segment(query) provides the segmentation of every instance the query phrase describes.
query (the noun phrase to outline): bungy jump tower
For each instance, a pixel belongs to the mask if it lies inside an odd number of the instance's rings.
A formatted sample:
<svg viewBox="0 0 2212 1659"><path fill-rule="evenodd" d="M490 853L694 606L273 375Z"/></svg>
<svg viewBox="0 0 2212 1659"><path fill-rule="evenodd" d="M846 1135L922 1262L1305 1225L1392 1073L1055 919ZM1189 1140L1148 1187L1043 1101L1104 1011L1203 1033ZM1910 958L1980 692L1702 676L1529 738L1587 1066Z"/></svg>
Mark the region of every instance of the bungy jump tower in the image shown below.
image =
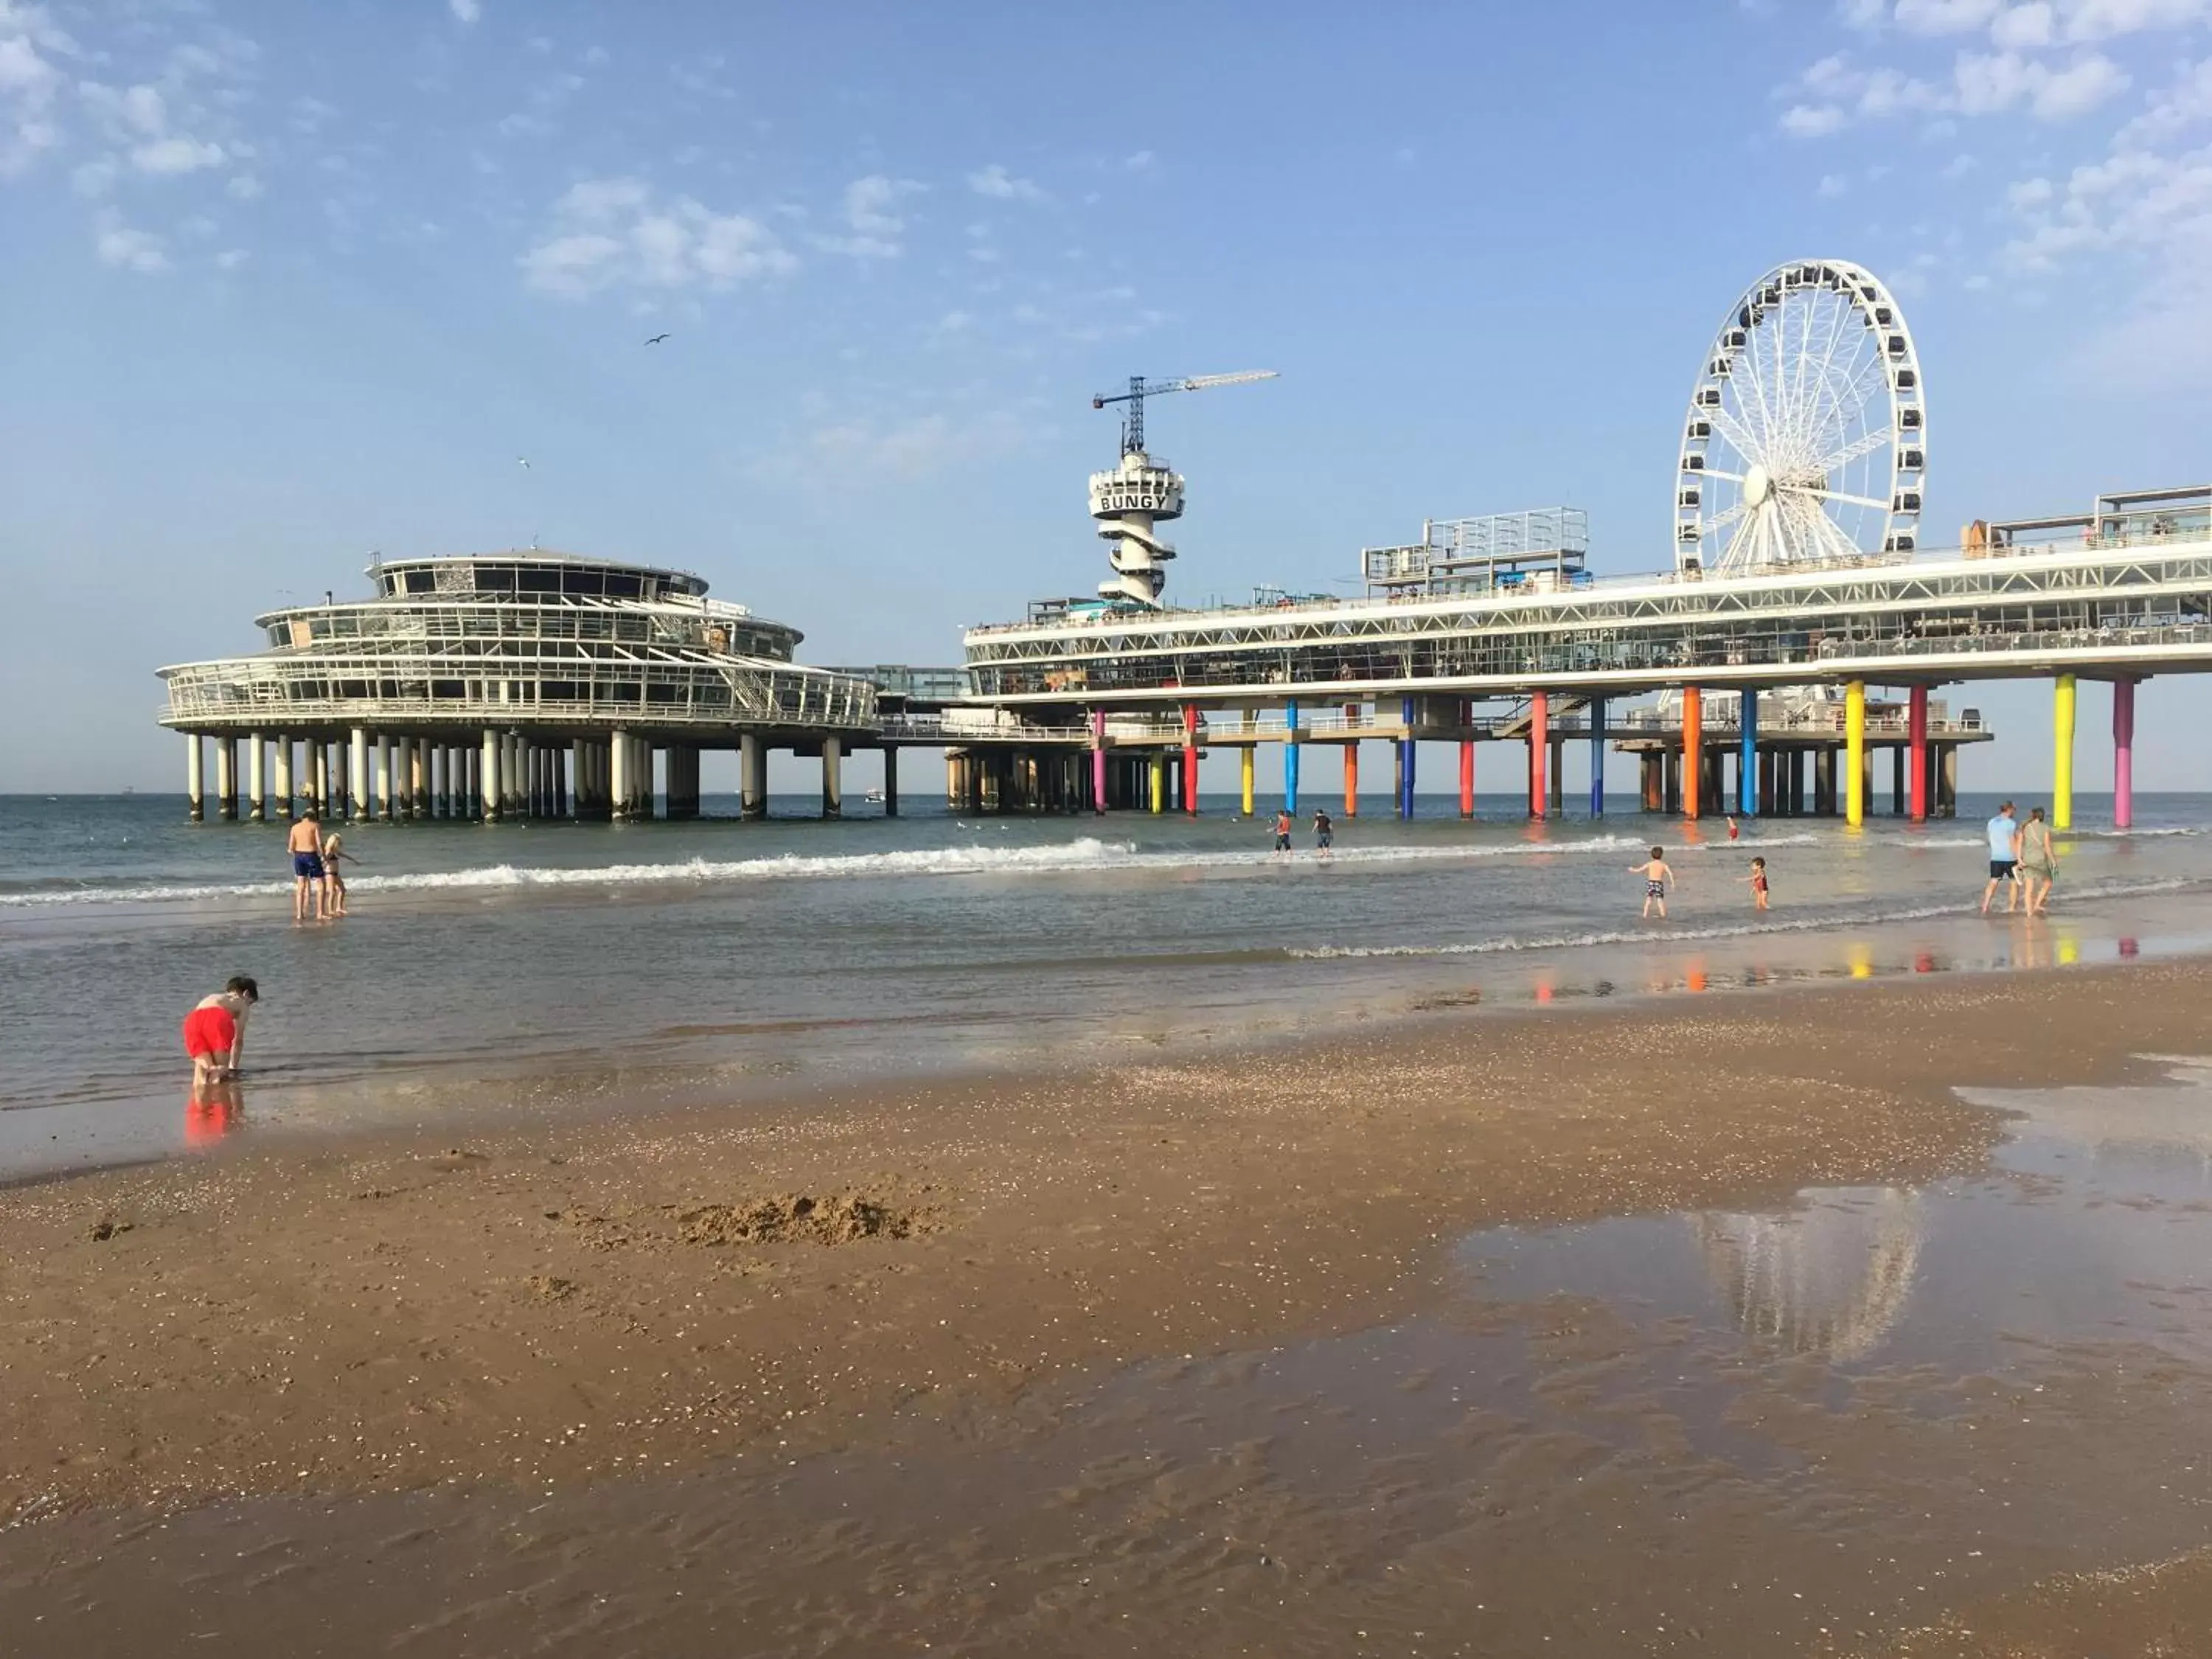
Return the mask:
<svg viewBox="0 0 2212 1659"><path fill-rule="evenodd" d="M702 750L739 750L744 814L765 815L767 750L777 747L823 757L824 814L838 813L840 755L879 733L876 686L866 678L794 663L799 630L707 596L707 581L684 571L533 550L385 561L371 564L372 596L277 610L255 618L268 644L257 653L161 668L168 695L161 723L186 735L190 816L207 816L204 740L215 740L216 816L237 819L243 781L247 819L290 817L297 802L349 818L642 818L653 815L657 756L667 817L697 817Z"/></svg>

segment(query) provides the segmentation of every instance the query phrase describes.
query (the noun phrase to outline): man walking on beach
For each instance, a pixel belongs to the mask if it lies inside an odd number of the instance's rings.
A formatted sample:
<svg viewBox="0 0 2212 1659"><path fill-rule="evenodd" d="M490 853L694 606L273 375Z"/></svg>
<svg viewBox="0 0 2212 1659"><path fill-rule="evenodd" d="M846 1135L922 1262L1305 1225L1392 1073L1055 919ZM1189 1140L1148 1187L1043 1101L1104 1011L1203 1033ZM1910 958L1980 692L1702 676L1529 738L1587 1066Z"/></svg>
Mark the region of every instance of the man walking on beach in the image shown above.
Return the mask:
<svg viewBox="0 0 2212 1659"><path fill-rule="evenodd" d="M325 872L322 854L322 839L315 810L310 806L292 826L288 835L287 848L291 857L295 880L295 921L299 923L320 914L322 885Z"/></svg>
<svg viewBox="0 0 2212 1659"><path fill-rule="evenodd" d="M1989 849L1989 878L1980 908L1983 915L1986 915L2000 881L2007 884L2006 915L2013 914L2020 895L2016 878L2019 854L2020 830L2014 817L2014 804L2008 799L1985 826Z"/></svg>

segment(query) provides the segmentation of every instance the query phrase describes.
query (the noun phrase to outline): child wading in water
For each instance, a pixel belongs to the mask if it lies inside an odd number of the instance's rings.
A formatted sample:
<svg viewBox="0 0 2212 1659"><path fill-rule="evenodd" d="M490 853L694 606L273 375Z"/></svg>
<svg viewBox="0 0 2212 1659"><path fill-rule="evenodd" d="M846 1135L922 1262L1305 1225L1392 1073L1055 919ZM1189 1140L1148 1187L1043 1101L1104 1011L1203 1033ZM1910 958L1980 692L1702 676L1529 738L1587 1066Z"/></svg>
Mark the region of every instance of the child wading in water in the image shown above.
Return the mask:
<svg viewBox="0 0 2212 1659"><path fill-rule="evenodd" d="M193 1065L195 1086L234 1077L240 1062L246 1018L258 1000L258 983L250 976L235 976L228 981L223 990L204 998L184 1018L182 1034L186 1052Z"/></svg>
<svg viewBox="0 0 2212 1659"><path fill-rule="evenodd" d="M1748 879L1756 910L1764 911L1769 909L1769 889L1765 862L1764 857L1753 857Z"/></svg>
<svg viewBox="0 0 2212 1659"><path fill-rule="evenodd" d="M1640 874L1645 878L1646 890L1642 915L1648 920L1652 915L1656 904L1657 915L1662 920L1667 917L1666 896L1668 888L1674 880L1671 867L1666 863L1662 848L1653 846L1648 861L1631 867L1631 873Z"/></svg>
<svg viewBox="0 0 2212 1659"><path fill-rule="evenodd" d="M343 850L342 835L334 832L324 842L321 857L325 872L324 883L325 890L323 914L326 917L347 915L346 888L342 865L347 862L361 862L356 856Z"/></svg>

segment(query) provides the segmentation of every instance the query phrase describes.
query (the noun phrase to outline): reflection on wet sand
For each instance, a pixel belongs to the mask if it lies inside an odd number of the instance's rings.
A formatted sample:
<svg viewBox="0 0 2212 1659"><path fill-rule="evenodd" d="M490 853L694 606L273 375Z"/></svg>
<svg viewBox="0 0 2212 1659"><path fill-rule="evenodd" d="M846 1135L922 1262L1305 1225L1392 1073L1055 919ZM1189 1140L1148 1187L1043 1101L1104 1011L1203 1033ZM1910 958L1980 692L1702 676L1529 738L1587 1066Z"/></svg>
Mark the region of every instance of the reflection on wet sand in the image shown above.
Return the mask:
<svg viewBox="0 0 2212 1659"><path fill-rule="evenodd" d="M1917 1193L1885 1188L1850 1203L1826 1202L1803 1212L1783 1216L1707 1213L1689 1219L1708 1273L1741 1332L1797 1354L1819 1354L1838 1363L1863 1359L1881 1347L1912 1291L1923 1238L1922 1205Z"/></svg>
<svg viewBox="0 0 2212 1659"><path fill-rule="evenodd" d="M188 1093L185 1113L184 1141L189 1148L204 1148L222 1140L240 1126L244 1115L241 1085L234 1077L216 1081L196 1082Z"/></svg>

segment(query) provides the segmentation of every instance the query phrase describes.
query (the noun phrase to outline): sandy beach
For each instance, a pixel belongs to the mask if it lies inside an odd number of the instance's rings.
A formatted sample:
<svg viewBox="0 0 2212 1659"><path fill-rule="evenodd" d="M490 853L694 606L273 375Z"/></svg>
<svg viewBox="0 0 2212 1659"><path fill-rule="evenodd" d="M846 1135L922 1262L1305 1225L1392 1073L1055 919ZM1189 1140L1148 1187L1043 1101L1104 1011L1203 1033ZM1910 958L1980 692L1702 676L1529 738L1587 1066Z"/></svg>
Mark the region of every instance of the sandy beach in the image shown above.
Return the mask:
<svg viewBox="0 0 2212 1659"><path fill-rule="evenodd" d="M2212 1620L2197 1518L2210 1369L2051 1346L2032 1412L2014 1421L2014 1383L1882 1374L1841 1402L1783 1364L1705 1431L1650 1367L1696 1341L1633 1330L1587 1301L1469 1299L1455 1245L1478 1231L1695 1211L1780 1209L1804 1187L1905 1188L1982 1169L2006 1121L1952 1091L2124 1085L2157 1075L2147 1055L2212 1054L2212 965L2187 963L1735 994L1656 1007L1506 1014L1458 1010L1377 1035L1174 1063L844 1092L525 1133L228 1144L216 1157L17 1188L0 1198L0 1623L51 1633L35 1652L208 1651L199 1632L243 1652L1133 1652L1535 1651L1554 1636L1585 1652L2196 1653ZM1881 1602L1843 1595L1872 1561L1942 1538L1970 1492L2028 1468L2044 1522ZM1754 1419L1850 1496L1730 1465L1729 1438ZM1380 1331L1397 1382L1267 1393L1293 1366L1381 1364ZM1465 1377L1405 1355L1443 1334L1516 1357ZM2111 1526L2065 1523L2075 1481L2115 1512ZM1599 1406L1626 1441L1544 1419ZM1510 1383L1533 1415L1459 1395ZM1821 1622L1806 1594L1857 1609ZM1435 1435L1397 1444L1395 1417Z"/></svg>

